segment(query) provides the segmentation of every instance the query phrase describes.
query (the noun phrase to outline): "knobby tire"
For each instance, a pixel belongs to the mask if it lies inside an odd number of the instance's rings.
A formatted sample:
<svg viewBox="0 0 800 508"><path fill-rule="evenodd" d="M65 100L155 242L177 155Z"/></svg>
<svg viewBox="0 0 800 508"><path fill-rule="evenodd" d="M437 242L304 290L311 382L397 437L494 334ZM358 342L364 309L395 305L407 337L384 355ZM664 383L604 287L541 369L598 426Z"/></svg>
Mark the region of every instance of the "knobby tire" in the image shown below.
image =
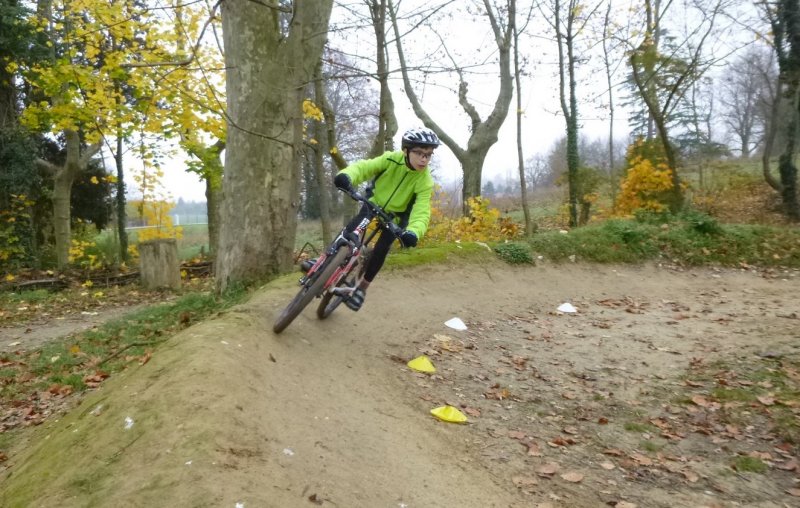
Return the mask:
<svg viewBox="0 0 800 508"><path fill-rule="evenodd" d="M325 284L335 271L345 260L348 253L346 248L339 248L335 255L329 258L321 269L311 276L315 279L308 285L304 285L293 299L281 313L273 325L273 329L274 333L280 333L297 317L313 298L319 294L323 289Z"/></svg>

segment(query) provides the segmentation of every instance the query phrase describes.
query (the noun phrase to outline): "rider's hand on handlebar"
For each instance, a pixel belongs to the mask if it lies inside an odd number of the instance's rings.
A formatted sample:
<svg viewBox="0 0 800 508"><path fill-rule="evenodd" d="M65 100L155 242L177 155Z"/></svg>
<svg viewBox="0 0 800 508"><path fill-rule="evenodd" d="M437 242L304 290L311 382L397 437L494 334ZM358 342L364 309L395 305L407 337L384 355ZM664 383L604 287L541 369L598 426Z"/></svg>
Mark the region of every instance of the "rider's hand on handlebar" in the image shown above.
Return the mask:
<svg viewBox="0 0 800 508"><path fill-rule="evenodd" d="M406 230L401 233L400 238L401 243L406 247L414 247L417 245L418 239L417 235L412 231Z"/></svg>
<svg viewBox="0 0 800 508"><path fill-rule="evenodd" d="M353 190L351 179L347 174L343 173L338 173L334 179L334 184L337 188L349 193L352 193L354 189Z"/></svg>

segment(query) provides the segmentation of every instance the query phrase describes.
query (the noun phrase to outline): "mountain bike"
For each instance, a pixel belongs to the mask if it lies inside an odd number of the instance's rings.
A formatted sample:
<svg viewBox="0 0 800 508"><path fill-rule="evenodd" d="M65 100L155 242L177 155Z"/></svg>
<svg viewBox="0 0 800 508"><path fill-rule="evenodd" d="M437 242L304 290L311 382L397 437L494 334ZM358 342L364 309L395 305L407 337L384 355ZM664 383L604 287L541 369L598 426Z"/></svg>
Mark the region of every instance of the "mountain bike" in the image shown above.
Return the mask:
<svg viewBox="0 0 800 508"><path fill-rule="evenodd" d="M365 205L370 212L357 226L353 232L342 231L316 260L300 280L301 289L279 315L273 326L274 333L280 333L292 322L315 297L321 298L317 311L317 318L322 319L329 317L339 305L350 297L363 277L366 265L379 232L383 231L399 239L403 231L401 227L393 222L395 216L366 198L356 191L344 191L353 199Z"/></svg>

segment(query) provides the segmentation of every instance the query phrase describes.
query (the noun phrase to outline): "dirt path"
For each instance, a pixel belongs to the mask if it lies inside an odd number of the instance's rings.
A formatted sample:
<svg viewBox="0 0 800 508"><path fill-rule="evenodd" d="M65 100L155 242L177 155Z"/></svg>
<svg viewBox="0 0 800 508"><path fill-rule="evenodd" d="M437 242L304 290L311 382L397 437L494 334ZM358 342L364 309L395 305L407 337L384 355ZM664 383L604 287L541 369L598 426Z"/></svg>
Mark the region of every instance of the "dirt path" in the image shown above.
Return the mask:
<svg viewBox="0 0 800 508"><path fill-rule="evenodd" d="M798 359L800 276L795 272L766 277L750 272L702 270L684 272L650 267L550 266L514 269L498 262L452 269L446 266L382 274L358 315L343 308L325 322L317 321L311 307L279 337L270 332L273 318L295 290L292 277L276 283L236 310L188 329L161 348L148 363L110 380L66 417L46 424L10 456L0 489L9 506L171 506L288 507L299 506L378 507L540 507L796 506L799 469L790 467L794 452L758 429L717 427L714 405L679 405L675 398L708 397L715 381L692 377L692 367L724 361ZM757 451L770 468L767 474L736 473L729 464L741 451ZM429 410L447 402L470 416L467 425L444 424L430 416ZM435 375L415 374L404 361L426 353L438 368ZM443 325L452 317L462 318L469 330L459 332ZM579 312L565 315L555 309L569 301Z"/></svg>

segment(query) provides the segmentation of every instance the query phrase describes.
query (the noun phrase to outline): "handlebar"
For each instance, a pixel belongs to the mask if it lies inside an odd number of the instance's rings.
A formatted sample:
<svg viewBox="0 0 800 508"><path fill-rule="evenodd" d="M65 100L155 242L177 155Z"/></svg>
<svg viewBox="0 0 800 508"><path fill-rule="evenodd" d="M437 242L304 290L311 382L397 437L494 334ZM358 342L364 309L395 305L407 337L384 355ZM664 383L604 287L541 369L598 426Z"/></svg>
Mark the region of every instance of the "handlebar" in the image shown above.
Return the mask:
<svg viewBox="0 0 800 508"><path fill-rule="evenodd" d="M354 200L362 203L368 207L372 214L380 219L380 221L388 231L396 237L399 238L403 232L402 228L393 222L394 215L386 211L378 205L370 201L354 189L349 190L341 189L340 190L350 196Z"/></svg>

